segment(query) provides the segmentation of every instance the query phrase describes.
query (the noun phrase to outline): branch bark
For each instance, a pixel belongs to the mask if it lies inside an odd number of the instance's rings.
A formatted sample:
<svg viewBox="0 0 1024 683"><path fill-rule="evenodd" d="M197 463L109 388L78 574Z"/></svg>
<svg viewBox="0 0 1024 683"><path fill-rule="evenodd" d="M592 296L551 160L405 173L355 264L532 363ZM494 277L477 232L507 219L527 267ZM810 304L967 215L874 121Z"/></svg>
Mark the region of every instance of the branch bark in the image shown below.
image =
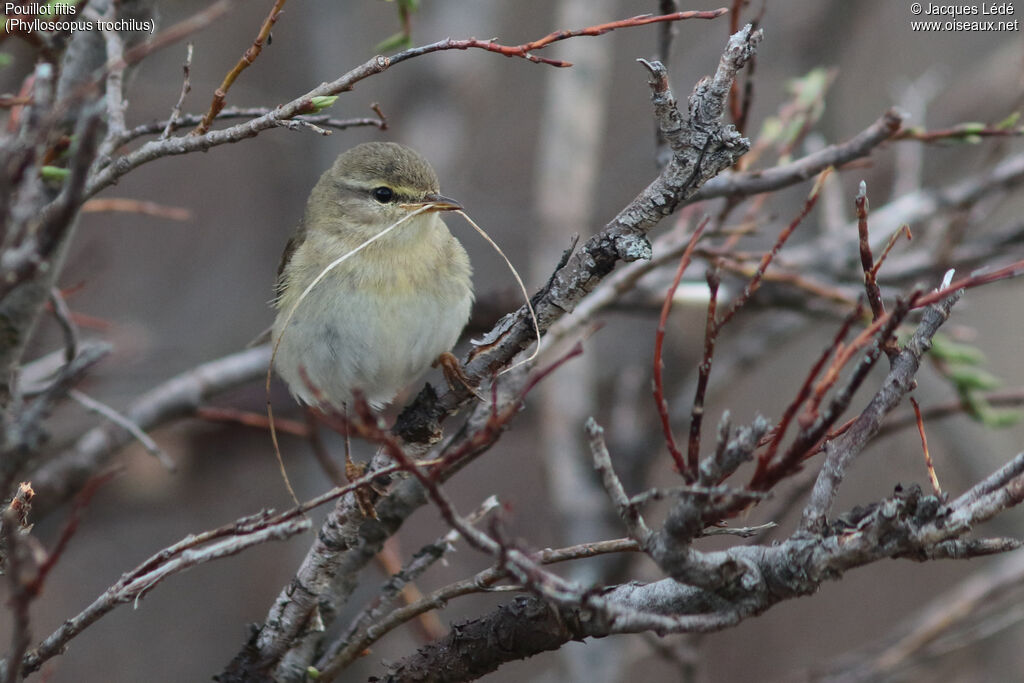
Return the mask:
<svg viewBox="0 0 1024 683"><path fill-rule="evenodd" d="M703 183L734 163L750 144L722 120L726 101L735 74L750 59L763 34L748 26L730 38L714 76L700 81L689 100L688 118L679 113L662 64L648 64L655 115L673 151L672 159L653 182L598 234L585 243L552 277L547 286L532 299L542 332L577 305L619 262L651 257L646 234L696 192ZM344 498L331 513L293 581L280 594L263 626L220 677L221 681L262 680L300 680L320 634L312 625L329 624L335 610L347 601L355 587L355 574L374 555L386 537L394 533L408 515L427 500L423 489L411 480L400 484L377 505L377 520L365 520L353 500ZM525 306L501 322L474 351L463 369L471 381L487 380L533 341L533 327ZM421 442L439 432L438 422L472 397L468 390L462 388L439 396L426 389L402 415L396 428L407 443ZM477 419L489 420L492 406L473 411ZM465 458L442 474L445 479L472 458ZM505 400L518 402L520 394L515 392Z"/></svg>

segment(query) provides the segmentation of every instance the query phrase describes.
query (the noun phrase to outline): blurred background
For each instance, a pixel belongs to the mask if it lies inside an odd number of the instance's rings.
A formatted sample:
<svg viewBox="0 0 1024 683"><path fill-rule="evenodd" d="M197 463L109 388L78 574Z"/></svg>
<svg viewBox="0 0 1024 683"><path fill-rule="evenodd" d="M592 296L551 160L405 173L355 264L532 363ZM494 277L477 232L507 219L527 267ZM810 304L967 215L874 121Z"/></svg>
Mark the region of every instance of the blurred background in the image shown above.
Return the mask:
<svg viewBox="0 0 1024 683"><path fill-rule="evenodd" d="M113 212L85 214L60 283L86 334L111 340L116 349L81 389L119 409L168 377L241 348L273 321L269 301L280 253L304 206L308 191L339 152L365 140L395 140L420 150L436 168L445 194L458 199L504 249L533 290L542 285L574 232L595 233L657 173L647 74L635 60L655 57L658 27L642 27L554 44L543 55L572 60L583 75L481 51L440 52L405 62L343 94L329 113L339 118L370 116L376 102L387 117L388 130L352 129L323 137L308 131L272 130L245 142L143 165L100 196L146 199L190 211L186 222ZM926 106L911 123L941 129L966 121L999 122L1024 102L1022 33L915 33L906 3L792 1L767 7L747 135L755 138L764 120L790 99L785 83L820 66L836 70L811 146L855 136L891 106ZM125 571L174 541L265 508L290 505L266 432L188 418L151 434L180 466L170 475L139 447L126 448L116 459L124 472L99 492L32 612L35 641L88 604ZM607 513L605 502L565 488L564 468L590 467L571 458L589 413L606 423L617 465L629 477L628 451L661 440L648 429L655 409L648 392L654 323L649 311L617 311L574 362L555 375L561 401L538 394L496 447L453 480L447 489L465 512L493 493L510 507L509 526L525 545L541 548L623 535L620 528L586 525ZM865 644L988 561L882 564L855 571L810 598L788 602L729 631L689 641L628 636L575 645L500 669L488 681L581 680L580 652L602 664L603 680L678 680L681 660L694 655L700 681L786 680ZM209 680L236 653L306 553L311 536L259 548L173 577L91 627L43 669L47 681ZM263 53L228 93L228 106L276 106L363 63L400 27L394 3L364 1L289 3ZM414 45L452 37L492 37L509 44L658 9L658 2L426 1L412 19ZM707 434L727 406L737 425L760 413L776 418L797 389L807 363L836 331L834 321L816 320L720 383L712 373ZM955 310L951 329L985 352L989 368L1012 387L1024 384L1024 288L1016 281L973 290ZM929 425L929 442L942 485L955 494L1020 451L1024 429L989 430L959 416ZM272 2L246 2L192 39L194 50L186 112L204 112L217 85L250 44ZM896 482L928 484L915 429L877 441L849 474L837 510L889 496ZM181 87L185 46L178 43L143 61L128 88L128 125L167 118ZM1023 629L1017 625L942 659L940 680L1005 681L1024 672ZM730 29L726 18L680 23L668 68L676 95L683 100L700 77L713 72ZM921 149L924 187L939 187L985 169L1001 156L1024 149L1019 138ZM891 200L899 145L888 145L859 168L834 175L835 210L849 221L858 182L865 179L874 209ZM669 332L667 373L682 388L699 357L704 307L677 305ZM473 258L478 299L514 295L514 282L495 253L455 216L447 221ZM283 457L300 499L330 488L305 441L284 437ZM810 182L774 195L761 210L762 234L747 246L764 248L797 211ZM351 673L352 680L380 672L380 660L405 656L421 641L415 627L391 633ZM488 559L462 546L445 564L434 567L419 585L426 590L458 580L488 565ZM398 535L404 557L445 532L436 512L425 506ZM473 596L457 600L439 615L444 624L484 614L507 597ZM1023 214L1021 196L971 220L965 229L984 234ZM260 413L265 405L262 381L215 399L214 404ZM728 358L764 320L753 312L726 329L718 358ZM620 579L657 577L656 568L639 559L628 567L609 562L565 571L611 572ZM16 92L30 63L9 40L13 63L0 70L0 91ZM59 416L54 445L96 419L71 406ZM160 4L162 27L182 20L208 3L184 0ZM634 486L672 485L669 458L658 450L659 459ZM952 401L952 389L925 370L919 400ZM990 533L1021 536L1024 518L1018 509L992 523ZM30 356L59 348L59 330L46 319ZM36 525L37 536L51 545L66 515L61 510ZM275 411L282 417L302 418L286 391L275 382ZM384 576L371 566L352 606L372 597ZM817 208L793 242L814 236L825 210ZM682 412L690 394L669 395ZM886 234L898 225L871 225ZM2 619L0 642L11 625Z"/></svg>

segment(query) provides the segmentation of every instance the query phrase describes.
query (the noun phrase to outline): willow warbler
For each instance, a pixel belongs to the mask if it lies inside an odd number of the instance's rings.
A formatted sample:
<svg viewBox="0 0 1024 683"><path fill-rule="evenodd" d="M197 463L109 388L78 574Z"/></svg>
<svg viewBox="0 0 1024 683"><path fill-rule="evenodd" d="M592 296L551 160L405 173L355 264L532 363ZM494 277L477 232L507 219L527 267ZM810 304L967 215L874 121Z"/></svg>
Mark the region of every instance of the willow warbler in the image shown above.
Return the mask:
<svg viewBox="0 0 1024 683"><path fill-rule="evenodd" d="M341 154L314 186L297 230L286 246L278 271L276 306L278 310L271 337L277 348L274 366L299 401L314 406L324 403L339 410L352 400L353 390L359 390L376 408L391 401L400 390L414 381L455 344L468 319L473 298L470 263L464 248L443 223L439 212L462 209L458 203L439 194L439 183L433 168L416 152L399 144L373 142L359 145ZM323 273L333 263L405 218L399 225ZM323 278L306 292L317 277Z"/></svg>

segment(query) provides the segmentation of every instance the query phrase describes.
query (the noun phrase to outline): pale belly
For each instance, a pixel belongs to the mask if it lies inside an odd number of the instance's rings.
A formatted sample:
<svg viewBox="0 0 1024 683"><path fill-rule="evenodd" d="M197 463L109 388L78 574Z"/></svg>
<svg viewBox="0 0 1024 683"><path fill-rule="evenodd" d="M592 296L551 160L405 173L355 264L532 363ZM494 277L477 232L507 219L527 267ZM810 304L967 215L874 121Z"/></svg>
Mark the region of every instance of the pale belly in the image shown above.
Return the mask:
<svg viewBox="0 0 1024 683"><path fill-rule="evenodd" d="M424 374L437 357L454 346L469 316L471 297L469 287L455 281L445 288L447 303L442 303L436 282L429 292L414 290L386 296L369 296L353 289L327 286L325 282L310 291L290 320L278 347L274 365L297 399L309 405L318 405L317 396L336 407L351 402L353 389L359 389L371 404L378 406L390 402L398 392ZM273 337L275 341L282 335L283 313L275 324ZM322 311L315 319L308 314L309 310ZM302 376L300 368L304 369L308 382Z"/></svg>

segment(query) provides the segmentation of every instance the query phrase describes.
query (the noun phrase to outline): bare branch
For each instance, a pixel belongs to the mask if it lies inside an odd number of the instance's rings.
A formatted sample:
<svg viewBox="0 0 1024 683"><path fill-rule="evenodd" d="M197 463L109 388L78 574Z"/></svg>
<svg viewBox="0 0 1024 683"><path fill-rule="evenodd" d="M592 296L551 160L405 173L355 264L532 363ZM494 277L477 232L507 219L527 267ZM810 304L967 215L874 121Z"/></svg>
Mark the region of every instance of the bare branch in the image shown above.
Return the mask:
<svg viewBox="0 0 1024 683"><path fill-rule="evenodd" d="M167 577L207 562L240 553L248 548L274 540L284 540L308 530L312 522L304 516L265 526L257 524L241 529L233 536L197 549L190 548L179 552L163 551L124 575L78 615L64 622L61 627L25 656L21 670L26 674L37 671L44 662L63 651L69 641L94 622L121 604L139 600L145 593ZM184 541L190 543L194 540L189 538ZM169 556L164 560L164 552Z"/></svg>
<svg viewBox="0 0 1024 683"><path fill-rule="evenodd" d="M845 164L868 155L871 151L896 134L902 123L902 114L891 108L878 120L855 137L844 143L833 145L791 163L769 169L722 175L706 183L692 198L693 202L719 197L749 196L780 189L805 181L829 167L840 169Z"/></svg>
<svg viewBox="0 0 1024 683"><path fill-rule="evenodd" d="M90 397L81 391L73 389L69 391L69 396L84 407L102 416L125 429L152 455L156 457L168 470L172 471L176 470L176 465L156 443L151 437L130 420L107 405Z"/></svg>
<svg viewBox="0 0 1024 683"><path fill-rule="evenodd" d="M595 469L600 473L603 486L605 490L615 507L631 538L635 539L641 546L645 543L651 532L638 509L638 504L629 498L624 489L621 481L615 474L603 435L603 429L590 417L586 424L586 429L589 439Z"/></svg>
<svg viewBox="0 0 1024 683"><path fill-rule="evenodd" d="M264 346L245 350L196 367L158 386L140 397L123 413L126 419L143 430L149 430L171 419L191 414L205 401L211 397L244 383L256 380L264 374L270 357L270 346ZM91 476L102 469L116 451L134 438L130 432L118 426L105 424L91 430L78 439L74 446L44 464L32 474L32 481L40 495L40 509L49 509L70 496Z"/></svg>
<svg viewBox="0 0 1024 683"><path fill-rule="evenodd" d="M160 139L168 139L171 133L179 123L181 116L181 111L185 98L191 90L190 75L191 77L191 65L193 53L193 45L190 41L186 48L186 57L182 66L183 72L183 80L180 94L160 135ZM126 138L130 139L127 135L131 135L126 133Z"/></svg>
<svg viewBox="0 0 1024 683"><path fill-rule="evenodd" d="M141 165L166 156L205 151L213 147L246 139L294 118L314 111L313 98L334 95L350 90L360 81L385 71L394 65L421 55L444 50L478 48L505 54L515 54L534 61L551 62L555 61L528 55L528 51L574 35L598 35L614 28L690 18L713 18L722 12L680 13L666 17L644 16L609 24L586 28L576 32L557 32L537 41L514 47L504 46L488 41L468 40L447 40L403 51L391 57L376 56L335 80L321 85L296 99L252 120L226 129L148 142L138 149L115 159L92 177L85 190L85 196L90 197L116 182L118 178ZM145 45L147 52L136 48L127 52L124 61L132 64L153 49L153 42ZM166 41L181 39L184 28L191 32L196 28L190 25L169 35ZM226 4L228 0L210 7ZM173 27L164 33L171 34Z"/></svg>
<svg viewBox="0 0 1024 683"><path fill-rule="evenodd" d="M263 45L267 40L274 25L279 18L286 0L276 0L253 42L233 68L224 78L221 84L215 91L210 107L193 132L196 135L201 135L207 132L214 119L223 108L225 99L228 91L234 82L245 69L252 64L262 51Z"/></svg>
<svg viewBox="0 0 1024 683"><path fill-rule="evenodd" d="M532 53L560 40L582 36L599 36L619 28L640 26L655 23L663 23L691 19L714 19L727 13L726 7L711 11L698 11L678 12L657 16L643 15L577 30L553 32L543 38L516 46L501 45L493 41L483 41L475 39L463 40L455 40L449 39L421 47L407 50L392 57L390 62L395 63L437 50L458 49L462 50L476 48L498 53L508 57L520 57L536 63L541 63L559 67L571 67L572 63L538 56Z"/></svg>
<svg viewBox="0 0 1024 683"><path fill-rule="evenodd" d="M959 299L959 295L953 294L940 303L928 309L920 325L912 338L892 361L891 370L884 384L858 418L853 427L837 440L825 443L827 456L812 492L810 500L804 510L800 526L805 533L822 534L826 516L829 511L847 467L862 450L869 439L877 433L883 419L911 388L922 357L931 346L931 339L948 317L953 306Z"/></svg>

